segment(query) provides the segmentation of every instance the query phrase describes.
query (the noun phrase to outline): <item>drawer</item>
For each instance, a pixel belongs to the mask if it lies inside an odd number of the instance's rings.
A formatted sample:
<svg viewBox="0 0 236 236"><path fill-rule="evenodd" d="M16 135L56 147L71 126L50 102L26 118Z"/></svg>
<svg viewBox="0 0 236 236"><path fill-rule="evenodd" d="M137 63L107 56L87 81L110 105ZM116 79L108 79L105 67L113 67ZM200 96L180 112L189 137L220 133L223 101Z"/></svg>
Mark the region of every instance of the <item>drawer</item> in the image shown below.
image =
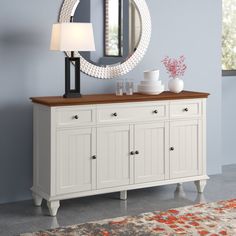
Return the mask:
<svg viewBox="0 0 236 236"><path fill-rule="evenodd" d="M196 117L201 116L201 101L197 100L199 101L194 100L194 101L175 102L170 103L170 117L173 118L179 118L192 117Z"/></svg>
<svg viewBox="0 0 236 236"><path fill-rule="evenodd" d="M167 118L167 105L165 104L160 104L162 105L142 106L128 106L124 107L118 106L99 108L98 107L97 114L97 119L98 123L108 123L140 121L153 121L155 120Z"/></svg>
<svg viewBox="0 0 236 236"><path fill-rule="evenodd" d="M81 108L71 107L69 108L58 108L56 111L56 120L57 126L70 126L85 125L93 124L95 121L95 109L90 107L86 108Z"/></svg>

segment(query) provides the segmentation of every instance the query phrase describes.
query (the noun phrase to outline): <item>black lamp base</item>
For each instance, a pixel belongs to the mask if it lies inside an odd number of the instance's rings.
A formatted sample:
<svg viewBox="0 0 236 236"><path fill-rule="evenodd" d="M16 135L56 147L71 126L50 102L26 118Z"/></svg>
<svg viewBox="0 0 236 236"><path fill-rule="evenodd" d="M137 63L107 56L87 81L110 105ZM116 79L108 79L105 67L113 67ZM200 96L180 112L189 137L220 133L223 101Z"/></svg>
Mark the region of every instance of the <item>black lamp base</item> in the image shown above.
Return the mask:
<svg viewBox="0 0 236 236"><path fill-rule="evenodd" d="M63 98L78 98L82 97L82 95L77 93L70 92L70 93L65 94L64 93Z"/></svg>
<svg viewBox="0 0 236 236"><path fill-rule="evenodd" d="M75 57L71 56L73 57L66 57L65 60L65 94L62 96L65 98L79 98L82 96L80 92L80 58ZM73 89L71 89L71 81L70 70L71 62L74 62L75 66L75 88Z"/></svg>

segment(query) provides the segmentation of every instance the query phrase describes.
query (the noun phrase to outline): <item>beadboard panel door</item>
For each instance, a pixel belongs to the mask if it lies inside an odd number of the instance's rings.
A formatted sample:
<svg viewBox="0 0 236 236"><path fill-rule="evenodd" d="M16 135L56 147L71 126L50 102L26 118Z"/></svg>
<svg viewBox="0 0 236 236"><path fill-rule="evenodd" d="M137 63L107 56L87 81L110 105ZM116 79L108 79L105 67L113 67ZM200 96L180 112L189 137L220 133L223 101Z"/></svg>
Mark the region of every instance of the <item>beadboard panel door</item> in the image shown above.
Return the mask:
<svg viewBox="0 0 236 236"><path fill-rule="evenodd" d="M131 183L132 170L130 153L132 149L133 143L133 131L132 126L128 125L122 125L124 126L102 127L97 129L97 185L98 189L105 188L127 185Z"/></svg>
<svg viewBox="0 0 236 236"><path fill-rule="evenodd" d="M135 150L137 150L139 154L135 154L134 163L135 183L143 183L153 181L163 180L169 177L168 171L168 156L169 134L169 126L168 122L157 122L159 123L147 124L135 125L135 134L134 136Z"/></svg>
<svg viewBox="0 0 236 236"><path fill-rule="evenodd" d="M57 194L71 193L75 192L92 190L94 184L94 178L95 170L94 161L92 158L95 152L95 146L96 130L91 128L86 128L84 129L67 129L58 131L57 138L57 154L56 158L57 166L56 174L57 188L56 187Z"/></svg>
<svg viewBox="0 0 236 236"><path fill-rule="evenodd" d="M174 121L170 122L170 178L180 178L199 175L202 174L202 146L201 142L202 138L202 129L201 120L188 120L184 121Z"/></svg>

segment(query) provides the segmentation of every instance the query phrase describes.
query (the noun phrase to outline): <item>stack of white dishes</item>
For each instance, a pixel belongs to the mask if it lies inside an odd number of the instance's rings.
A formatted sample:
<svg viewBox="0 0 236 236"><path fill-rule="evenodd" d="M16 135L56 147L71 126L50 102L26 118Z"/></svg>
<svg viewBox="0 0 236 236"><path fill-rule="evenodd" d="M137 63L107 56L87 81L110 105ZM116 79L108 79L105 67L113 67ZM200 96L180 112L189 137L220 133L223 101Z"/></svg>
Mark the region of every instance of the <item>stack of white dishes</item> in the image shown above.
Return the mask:
<svg viewBox="0 0 236 236"><path fill-rule="evenodd" d="M153 70L151 71L145 71L144 74L144 79L138 86L138 92L144 94L152 95L156 95L162 93L164 90L164 86L160 80L159 81L159 77L160 73L159 70Z"/></svg>

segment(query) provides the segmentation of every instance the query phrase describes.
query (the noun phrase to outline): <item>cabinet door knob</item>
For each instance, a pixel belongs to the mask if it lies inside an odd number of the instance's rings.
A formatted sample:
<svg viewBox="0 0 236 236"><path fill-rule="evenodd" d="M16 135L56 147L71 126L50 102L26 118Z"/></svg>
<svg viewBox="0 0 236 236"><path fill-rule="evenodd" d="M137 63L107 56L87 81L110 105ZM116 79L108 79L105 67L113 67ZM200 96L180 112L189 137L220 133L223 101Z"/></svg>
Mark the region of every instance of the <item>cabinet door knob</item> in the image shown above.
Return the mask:
<svg viewBox="0 0 236 236"><path fill-rule="evenodd" d="M112 114L112 116L117 117L118 115L116 112Z"/></svg>
<svg viewBox="0 0 236 236"><path fill-rule="evenodd" d="M154 114L158 114L158 110L154 110L153 112Z"/></svg>
<svg viewBox="0 0 236 236"><path fill-rule="evenodd" d="M93 161L94 160L98 159L97 158L96 155L92 156Z"/></svg>
<svg viewBox="0 0 236 236"><path fill-rule="evenodd" d="M80 116L76 115L75 114L74 119L78 120L80 118L78 117Z"/></svg>
<svg viewBox="0 0 236 236"><path fill-rule="evenodd" d="M184 111L187 112L190 110L188 108L184 108Z"/></svg>
<svg viewBox="0 0 236 236"><path fill-rule="evenodd" d="M171 146L170 151L174 151L174 147L172 147Z"/></svg>
<svg viewBox="0 0 236 236"><path fill-rule="evenodd" d="M135 154L138 155L139 153L139 151L135 151Z"/></svg>
<svg viewBox="0 0 236 236"><path fill-rule="evenodd" d="M136 153L133 151L131 151L130 154L133 155Z"/></svg>

